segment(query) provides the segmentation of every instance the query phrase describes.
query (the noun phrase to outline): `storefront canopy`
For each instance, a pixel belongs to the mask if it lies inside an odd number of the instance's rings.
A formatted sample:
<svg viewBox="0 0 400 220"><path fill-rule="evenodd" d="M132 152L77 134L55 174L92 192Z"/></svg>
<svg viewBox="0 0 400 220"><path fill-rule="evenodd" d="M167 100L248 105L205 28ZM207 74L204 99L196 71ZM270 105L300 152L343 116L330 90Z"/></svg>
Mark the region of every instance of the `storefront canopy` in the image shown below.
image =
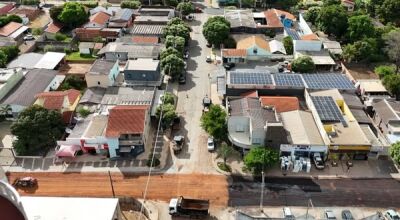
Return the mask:
<svg viewBox="0 0 400 220"><path fill-rule="evenodd" d="M82 148L78 145L61 145L59 150L56 152L56 156L61 157L75 157L75 153Z"/></svg>

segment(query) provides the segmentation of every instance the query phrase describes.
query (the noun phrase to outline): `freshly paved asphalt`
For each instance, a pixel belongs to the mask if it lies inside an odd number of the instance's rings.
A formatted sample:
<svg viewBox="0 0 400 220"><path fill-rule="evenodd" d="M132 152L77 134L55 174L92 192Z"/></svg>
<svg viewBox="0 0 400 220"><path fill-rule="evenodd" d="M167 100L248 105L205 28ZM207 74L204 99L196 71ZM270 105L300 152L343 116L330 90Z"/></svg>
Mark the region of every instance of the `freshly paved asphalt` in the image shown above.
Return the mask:
<svg viewBox="0 0 400 220"><path fill-rule="evenodd" d="M376 207L400 207L400 184L399 180L391 179L358 179L320 180L305 178L267 178L263 204L267 206L307 206L309 198L315 207L337 206L353 206ZM256 182L244 179L240 177L233 177L233 182L229 190L229 206L255 206L259 205L260 199L260 182Z"/></svg>

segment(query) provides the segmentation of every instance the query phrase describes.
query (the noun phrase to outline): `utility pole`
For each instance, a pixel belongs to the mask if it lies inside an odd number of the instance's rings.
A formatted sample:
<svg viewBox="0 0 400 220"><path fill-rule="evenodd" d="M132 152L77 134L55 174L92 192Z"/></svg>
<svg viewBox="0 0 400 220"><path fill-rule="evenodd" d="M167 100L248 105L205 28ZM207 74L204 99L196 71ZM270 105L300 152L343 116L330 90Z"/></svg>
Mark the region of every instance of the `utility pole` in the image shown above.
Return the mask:
<svg viewBox="0 0 400 220"><path fill-rule="evenodd" d="M262 171L262 181L261 188L260 203L260 210L262 214L263 212L263 207L264 191L265 184L264 177L264 171Z"/></svg>

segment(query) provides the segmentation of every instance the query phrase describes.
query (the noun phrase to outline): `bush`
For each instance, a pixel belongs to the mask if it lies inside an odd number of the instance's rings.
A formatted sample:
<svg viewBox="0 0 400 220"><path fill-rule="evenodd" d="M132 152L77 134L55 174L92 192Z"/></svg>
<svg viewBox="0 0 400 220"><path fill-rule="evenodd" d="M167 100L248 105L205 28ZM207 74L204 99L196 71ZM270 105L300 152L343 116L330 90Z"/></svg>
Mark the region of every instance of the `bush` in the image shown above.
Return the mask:
<svg viewBox="0 0 400 220"><path fill-rule="evenodd" d="M60 90L65 91L63 90L74 89L79 90L81 91L86 88L86 84L85 80L77 76L73 75L69 76L68 75L60 86Z"/></svg>
<svg viewBox="0 0 400 220"><path fill-rule="evenodd" d="M56 33L55 36L55 40L58 41L64 41L67 37L67 36L61 33Z"/></svg>
<svg viewBox="0 0 400 220"><path fill-rule="evenodd" d="M83 107L82 107L80 108L79 108L77 112L78 112L81 117L85 118L92 113L91 112L90 110Z"/></svg>
<svg viewBox="0 0 400 220"><path fill-rule="evenodd" d="M153 164L152 162L153 156L152 152L149 156L147 161L146 164L149 167L156 167L160 165L160 161L158 157L157 159L157 156L154 156Z"/></svg>
<svg viewBox="0 0 400 220"><path fill-rule="evenodd" d="M35 35L42 35L43 34L43 30L40 28L36 28L32 29L32 34Z"/></svg>
<svg viewBox="0 0 400 220"><path fill-rule="evenodd" d="M46 52L55 51L55 47L51 45L46 45L44 48L44 52Z"/></svg>
<svg viewBox="0 0 400 220"><path fill-rule="evenodd" d="M98 2L96 1L80 1L81 4L89 8L94 8L98 6Z"/></svg>
<svg viewBox="0 0 400 220"><path fill-rule="evenodd" d="M122 1L120 5L121 8L138 9L141 5L141 2L139 1Z"/></svg>
<svg viewBox="0 0 400 220"><path fill-rule="evenodd" d="M23 5L38 5L40 2L40 0L22 0L21 3Z"/></svg>
<svg viewBox="0 0 400 220"><path fill-rule="evenodd" d="M9 62L15 58L16 57L17 57L20 51L18 47L16 46L6 46L8 47L4 47L0 49L1 50L7 55L7 62Z"/></svg>
<svg viewBox="0 0 400 220"><path fill-rule="evenodd" d="M73 51L69 48L64 48L64 53L69 54Z"/></svg>
<svg viewBox="0 0 400 220"><path fill-rule="evenodd" d="M218 162L217 164L219 169L226 172L231 172L231 167L227 164L222 163L224 162Z"/></svg>
<svg viewBox="0 0 400 220"><path fill-rule="evenodd" d="M374 71L381 79L388 75L390 75L395 74L396 70L395 66L391 65L380 65L382 66L377 66L374 70Z"/></svg>

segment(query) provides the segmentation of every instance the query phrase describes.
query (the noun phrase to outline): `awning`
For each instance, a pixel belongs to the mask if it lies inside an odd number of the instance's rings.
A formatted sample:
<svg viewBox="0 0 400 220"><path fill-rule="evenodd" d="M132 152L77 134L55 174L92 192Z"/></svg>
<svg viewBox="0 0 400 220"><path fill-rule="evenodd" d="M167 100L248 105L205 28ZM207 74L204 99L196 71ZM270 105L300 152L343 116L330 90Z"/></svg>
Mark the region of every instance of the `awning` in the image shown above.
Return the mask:
<svg viewBox="0 0 400 220"><path fill-rule="evenodd" d="M56 152L56 156L61 157L75 157L75 153L82 148L78 145L61 145L59 150Z"/></svg>

